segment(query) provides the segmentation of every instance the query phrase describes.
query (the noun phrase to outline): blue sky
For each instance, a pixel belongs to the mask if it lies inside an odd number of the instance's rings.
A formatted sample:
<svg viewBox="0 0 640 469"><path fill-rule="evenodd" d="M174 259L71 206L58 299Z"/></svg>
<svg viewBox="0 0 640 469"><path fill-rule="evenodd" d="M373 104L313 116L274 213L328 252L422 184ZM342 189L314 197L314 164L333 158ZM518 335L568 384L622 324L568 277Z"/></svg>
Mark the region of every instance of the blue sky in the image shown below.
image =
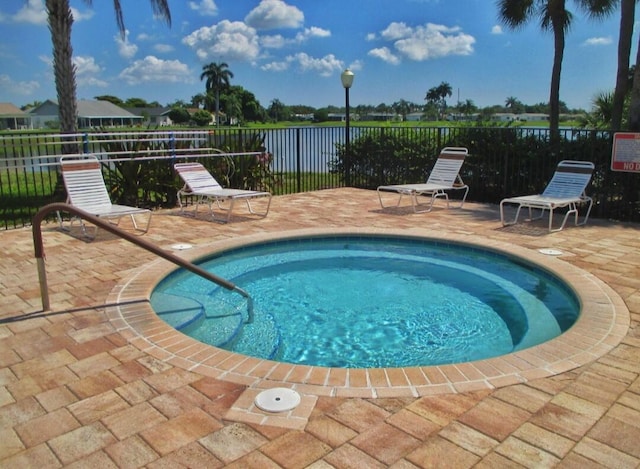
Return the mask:
<svg viewBox="0 0 640 469"><path fill-rule="evenodd" d="M553 49L553 35L541 32L536 21L514 32L500 26L494 0L170 0L172 27L153 18L149 0L122 0L127 33L124 41L117 30L112 1L94 0L91 7L81 0L71 0L75 21L72 33L79 99L90 99L99 95L114 95L124 100L133 96L166 104L179 99L189 102L192 96L205 90L199 77L205 63L226 62L234 75L231 83L248 89L266 107L276 98L286 105L305 104L315 107L344 104L344 94L339 75L347 66L356 73L350 96L351 105L391 103L401 99L422 104L427 91L445 81L454 89L449 104L470 99L480 107L503 103L512 96L529 105L548 101ZM52 49L43 0L13 0L0 2L0 101L20 106L37 100L56 99L51 63ZM604 21L590 22L571 0L566 3L575 14L573 26L567 36L561 86L561 99L571 108L590 109L593 97L599 92L614 90L620 10ZM635 36L631 63L635 63Z"/></svg>

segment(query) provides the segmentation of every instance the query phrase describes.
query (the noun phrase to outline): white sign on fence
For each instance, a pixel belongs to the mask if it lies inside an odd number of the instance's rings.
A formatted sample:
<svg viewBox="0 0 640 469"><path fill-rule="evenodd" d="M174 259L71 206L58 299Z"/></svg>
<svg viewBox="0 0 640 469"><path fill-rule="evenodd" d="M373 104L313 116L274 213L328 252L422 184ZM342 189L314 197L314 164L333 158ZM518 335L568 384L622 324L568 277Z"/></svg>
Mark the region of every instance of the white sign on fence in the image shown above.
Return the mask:
<svg viewBox="0 0 640 469"><path fill-rule="evenodd" d="M622 132L614 133L614 138L612 150L612 158L611 167L612 171L636 172L640 172L640 133Z"/></svg>

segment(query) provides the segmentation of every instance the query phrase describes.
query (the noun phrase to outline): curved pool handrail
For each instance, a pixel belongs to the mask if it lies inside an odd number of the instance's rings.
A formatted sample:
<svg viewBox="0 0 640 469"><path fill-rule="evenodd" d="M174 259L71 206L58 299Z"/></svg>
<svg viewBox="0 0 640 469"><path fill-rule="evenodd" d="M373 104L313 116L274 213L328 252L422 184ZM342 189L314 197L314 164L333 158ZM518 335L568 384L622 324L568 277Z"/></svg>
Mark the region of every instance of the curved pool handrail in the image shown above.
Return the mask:
<svg viewBox="0 0 640 469"><path fill-rule="evenodd" d="M253 322L254 307L252 298L246 291L229 281L213 274L181 258L170 252L166 251L143 239L119 228L113 224L67 203L52 203L41 208L34 217L32 223L32 229L34 248L38 271L43 311L50 311L50 305L44 260L44 248L42 235L41 224L47 215L53 212L66 212L79 217L111 233L177 265L226 289L237 293L247 299L248 315L247 323Z"/></svg>

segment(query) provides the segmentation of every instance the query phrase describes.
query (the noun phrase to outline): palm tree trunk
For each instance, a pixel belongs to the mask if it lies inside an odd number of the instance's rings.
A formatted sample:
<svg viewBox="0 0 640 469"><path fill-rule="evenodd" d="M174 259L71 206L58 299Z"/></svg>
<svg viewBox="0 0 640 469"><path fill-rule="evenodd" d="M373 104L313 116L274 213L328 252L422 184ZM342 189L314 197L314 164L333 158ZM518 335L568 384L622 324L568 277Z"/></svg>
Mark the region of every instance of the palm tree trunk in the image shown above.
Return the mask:
<svg viewBox="0 0 640 469"><path fill-rule="evenodd" d="M60 126L62 133L77 133L77 112L76 91L75 68L72 61L71 30L73 22L73 17L68 0L46 0L46 6L53 47L53 64L57 97L58 101ZM63 153L77 152L77 149L70 149L66 144L63 148Z"/></svg>
<svg viewBox="0 0 640 469"><path fill-rule="evenodd" d="M560 94L560 81L565 42L564 30L563 25L553 22L554 42L554 60L552 70L549 105L550 110L549 119L550 137L552 143L559 141L559 116Z"/></svg>
<svg viewBox="0 0 640 469"><path fill-rule="evenodd" d="M636 65L633 78L633 83L629 111L629 130L636 132L640 131L640 67ZM640 63L640 46L637 51L636 64ZM640 38L639 40L639 47L640 45Z"/></svg>
<svg viewBox="0 0 640 469"><path fill-rule="evenodd" d="M611 129L614 131L620 130L622 126L622 119L624 108L624 102L628 87L628 79L630 58L633 29L635 18L635 6L636 0L621 0L621 8L620 29L618 47L618 66L616 80L616 85L613 98L611 122Z"/></svg>
<svg viewBox="0 0 640 469"><path fill-rule="evenodd" d="M220 110L219 112L220 107L219 88L219 84L215 91L215 120L216 128L220 127L219 126L219 116Z"/></svg>

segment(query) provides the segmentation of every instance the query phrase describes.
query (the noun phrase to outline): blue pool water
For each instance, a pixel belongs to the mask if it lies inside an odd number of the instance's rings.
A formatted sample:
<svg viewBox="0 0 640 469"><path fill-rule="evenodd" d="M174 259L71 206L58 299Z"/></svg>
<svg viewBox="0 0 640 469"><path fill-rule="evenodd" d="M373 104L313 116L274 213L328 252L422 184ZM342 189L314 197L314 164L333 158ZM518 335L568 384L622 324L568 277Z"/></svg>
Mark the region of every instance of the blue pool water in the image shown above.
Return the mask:
<svg viewBox="0 0 640 469"><path fill-rule="evenodd" d="M180 270L168 276L156 288L151 297L152 306L159 316L172 326L198 340L228 350L260 358L307 365L354 368L421 366L471 361L505 354L540 344L567 330L579 316L579 304L571 289L542 269L500 254L467 246L426 240L383 236L337 236L278 241L236 249L219 254L201 263L202 267L246 290L254 300L254 319L249 323L246 299L188 272Z"/></svg>

